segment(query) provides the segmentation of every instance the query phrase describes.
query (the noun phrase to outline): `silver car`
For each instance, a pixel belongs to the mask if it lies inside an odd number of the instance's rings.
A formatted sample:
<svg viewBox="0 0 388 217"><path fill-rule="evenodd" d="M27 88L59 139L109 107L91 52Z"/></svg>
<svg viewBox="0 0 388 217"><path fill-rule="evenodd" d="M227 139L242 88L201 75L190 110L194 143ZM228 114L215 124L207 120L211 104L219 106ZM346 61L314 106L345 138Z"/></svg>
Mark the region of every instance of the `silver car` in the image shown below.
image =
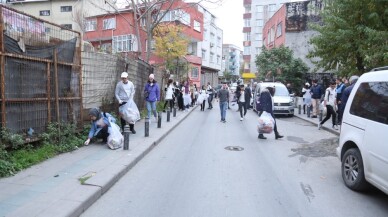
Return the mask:
<svg viewBox="0 0 388 217"><path fill-rule="evenodd" d="M294 109L293 98L289 93L285 85L279 82L263 82L261 83L257 83L255 90L253 92L253 100L254 98L253 106L253 110L258 112L256 108L260 96L260 92L267 87L271 86L275 88L275 93L273 97L274 103L274 114L277 115L284 115L293 116L294 114Z"/></svg>

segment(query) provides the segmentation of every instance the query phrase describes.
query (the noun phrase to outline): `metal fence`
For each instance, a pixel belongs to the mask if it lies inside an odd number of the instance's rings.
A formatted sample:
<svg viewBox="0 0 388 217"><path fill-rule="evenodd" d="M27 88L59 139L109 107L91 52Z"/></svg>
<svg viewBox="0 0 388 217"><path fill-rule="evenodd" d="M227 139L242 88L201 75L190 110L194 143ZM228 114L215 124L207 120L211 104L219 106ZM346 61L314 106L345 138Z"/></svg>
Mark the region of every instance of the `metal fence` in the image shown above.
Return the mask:
<svg viewBox="0 0 388 217"><path fill-rule="evenodd" d="M44 132L49 122L58 122L73 123L82 126L82 92L81 47L80 32L69 30L57 25L4 6L0 6L0 31L4 34L0 34L0 44L1 48L0 59L0 97L1 103L0 116L1 126L5 127L15 133L24 133L30 128L39 133Z"/></svg>

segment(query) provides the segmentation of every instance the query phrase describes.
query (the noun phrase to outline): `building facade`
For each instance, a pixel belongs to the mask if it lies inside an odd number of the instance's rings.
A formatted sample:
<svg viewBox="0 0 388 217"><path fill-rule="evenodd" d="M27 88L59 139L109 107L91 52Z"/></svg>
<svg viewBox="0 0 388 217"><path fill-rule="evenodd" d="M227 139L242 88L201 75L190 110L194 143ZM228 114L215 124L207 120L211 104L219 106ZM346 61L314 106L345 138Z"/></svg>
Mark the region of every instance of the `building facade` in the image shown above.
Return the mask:
<svg viewBox="0 0 388 217"><path fill-rule="evenodd" d="M233 77L237 78L240 77L240 70L241 66L240 64L242 60L242 50L238 46L231 44L223 44L223 53L222 58L224 61L224 67L222 73L218 74L223 77L225 73L230 73Z"/></svg>
<svg viewBox="0 0 388 217"><path fill-rule="evenodd" d="M243 3L245 10L243 16L244 25L243 30L244 37L243 42L243 52L244 64L243 69L245 73L259 73L256 66L255 62L256 56L261 53L261 49L263 45L263 28L265 24L280 7L282 3L286 2L286 0L244 0Z"/></svg>
<svg viewBox="0 0 388 217"><path fill-rule="evenodd" d="M289 48L293 51L294 58L300 58L309 67L311 73L315 68L315 66L310 59L306 57L309 51L313 48L309 41L312 37L319 33L308 28L308 23L317 23L321 22L320 14L323 8L323 0L308 0L310 1L292 2L285 3L266 23L263 30L263 38L264 46L269 49L283 45ZM322 72L322 68L316 71L318 72Z"/></svg>
<svg viewBox="0 0 388 217"><path fill-rule="evenodd" d="M116 9L115 5L112 0L80 0L76 1L72 0L63 0L59 1L51 0L26 0L22 1L14 0L7 1L7 6L11 7L20 11L56 24L60 25L65 28L77 31L83 33L87 27L84 23L85 17L94 16L101 14L105 14L110 13L115 11Z"/></svg>
<svg viewBox="0 0 388 217"><path fill-rule="evenodd" d="M205 8L198 4L193 4L203 15L203 40L198 42L197 46L196 55L202 59L201 73L202 73L201 85L206 84L210 82L212 86L214 86L219 83L218 80L218 75L221 70L222 64L222 53L223 35L223 31L217 25L217 18Z"/></svg>

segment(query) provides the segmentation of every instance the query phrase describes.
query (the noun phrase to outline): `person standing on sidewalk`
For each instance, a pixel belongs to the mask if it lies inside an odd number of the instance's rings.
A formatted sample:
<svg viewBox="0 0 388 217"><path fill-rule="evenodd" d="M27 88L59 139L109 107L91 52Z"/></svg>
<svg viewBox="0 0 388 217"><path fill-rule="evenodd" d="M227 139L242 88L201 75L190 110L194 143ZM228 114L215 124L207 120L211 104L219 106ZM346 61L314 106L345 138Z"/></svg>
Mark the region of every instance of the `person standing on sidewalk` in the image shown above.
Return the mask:
<svg viewBox="0 0 388 217"><path fill-rule="evenodd" d="M245 86L245 104L246 104L245 106L248 111L251 107L251 106L250 102L252 97L252 93L249 83L246 88Z"/></svg>
<svg viewBox="0 0 388 217"><path fill-rule="evenodd" d="M336 80L336 85L337 83L336 90L336 94L337 92L336 98L336 102L339 109L340 103L341 105L341 100L342 94L344 91L346 87L345 85L342 81L342 79L338 77ZM338 122L336 122L340 125L342 121L342 114L341 116L339 112L338 114L338 118L337 116Z"/></svg>
<svg viewBox="0 0 388 217"><path fill-rule="evenodd" d="M316 79L315 78L312 82L312 84L313 84L311 88L312 98L311 96L312 100L313 112L312 118L317 118L317 115L319 112L318 113L320 102L321 104L320 100L323 93L322 94L322 89L320 85L318 84Z"/></svg>
<svg viewBox="0 0 388 217"><path fill-rule="evenodd" d="M160 92L159 87L156 81L155 79L154 81L154 74L150 74L149 77L149 78L144 88L144 92L145 96L147 112L147 118L151 119L151 114L152 112L155 119L154 121L157 121L157 116L156 105L159 100L160 102Z"/></svg>
<svg viewBox="0 0 388 217"><path fill-rule="evenodd" d="M167 85L165 89L165 103L163 107L163 112L166 112L166 107L168 103L169 105L169 109L171 112L174 106L174 88L173 80L171 79L169 79Z"/></svg>
<svg viewBox="0 0 388 217"><path fill-rule="evenodd" d="M229 92L226 84L223 84L221 89L218 92L219 103L221 115L221 122L225 123L226 121L226 112L228 107L229 97Z"/></svg>
<svg viewBox="0 0 388 217"><path fill-rule="evenodd" d="M262 109L259 114L260 117L264 110L265 111L270 114L273 117L274 121L274 125L275 139L283 138L283 136L279 134L277 127L276 120L273 111L274 107L273 98L275 91L276 91L274 87L266 87L260 94L260 98L259 98ZM268 139L261 133L259 133L258 138L261 139Z"/></svg>
<svg viewBox="0 0 388 217"><path fill-rule="evenodd" d="M306 106L308 111L309 109L310 111L311 105L311 96L310 85L307 81L302 89L303 99L303 114L306 114Z"/></svg>
<svg viewBox="0 0 388 217"><path fill-rule="evenodd" d="M122 72L121 75L121 81L118 82L115 89L115 97L118 102L120 107L126 104L129 100L133 100L133 99L135 92L135 88L132 82L128 80L128 73L126 72ZM122 133L124 130L124 126L126 125L126 121L121 117L120 119L121 123L121 127ZM137 134L134 128L134 123L129 123L130 130L133 134Z"/></svg>
<svg viewBox="0 0 388 217"><path fill-rule="evenodd" d="M336 130L338 130L336 122L336 105L337 107L336 100L336 95L337 97L336 90L336 85L335 81L331 81L330 83L330 87L326 88L323 104L326 107L327 111L326 117L318 124L318 129L321 129L322 125L332 116L332 128Z"/></svg>

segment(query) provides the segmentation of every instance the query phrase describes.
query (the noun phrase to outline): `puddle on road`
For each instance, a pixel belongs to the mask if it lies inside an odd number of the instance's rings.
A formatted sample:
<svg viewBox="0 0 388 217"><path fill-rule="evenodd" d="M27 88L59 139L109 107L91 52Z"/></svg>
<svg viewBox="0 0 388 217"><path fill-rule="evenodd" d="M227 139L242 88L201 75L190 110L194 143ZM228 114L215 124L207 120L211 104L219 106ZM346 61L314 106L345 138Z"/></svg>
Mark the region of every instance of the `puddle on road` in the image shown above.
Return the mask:
<svg viewBox="0 0 388 217"><path fill-rule="evenodd" d="M333 138L324 139L316 141L312 143L308 143L304 142L297 148L292 148L291 151L296 152L293 154L288 156L290 157L294 157L300 155L307 157L325 157L332 156L336 157L336 149L338 146L338 137L331 137ZM303 139L297 137L293 138L296 140L300 139L303 140Z"/></svg>

